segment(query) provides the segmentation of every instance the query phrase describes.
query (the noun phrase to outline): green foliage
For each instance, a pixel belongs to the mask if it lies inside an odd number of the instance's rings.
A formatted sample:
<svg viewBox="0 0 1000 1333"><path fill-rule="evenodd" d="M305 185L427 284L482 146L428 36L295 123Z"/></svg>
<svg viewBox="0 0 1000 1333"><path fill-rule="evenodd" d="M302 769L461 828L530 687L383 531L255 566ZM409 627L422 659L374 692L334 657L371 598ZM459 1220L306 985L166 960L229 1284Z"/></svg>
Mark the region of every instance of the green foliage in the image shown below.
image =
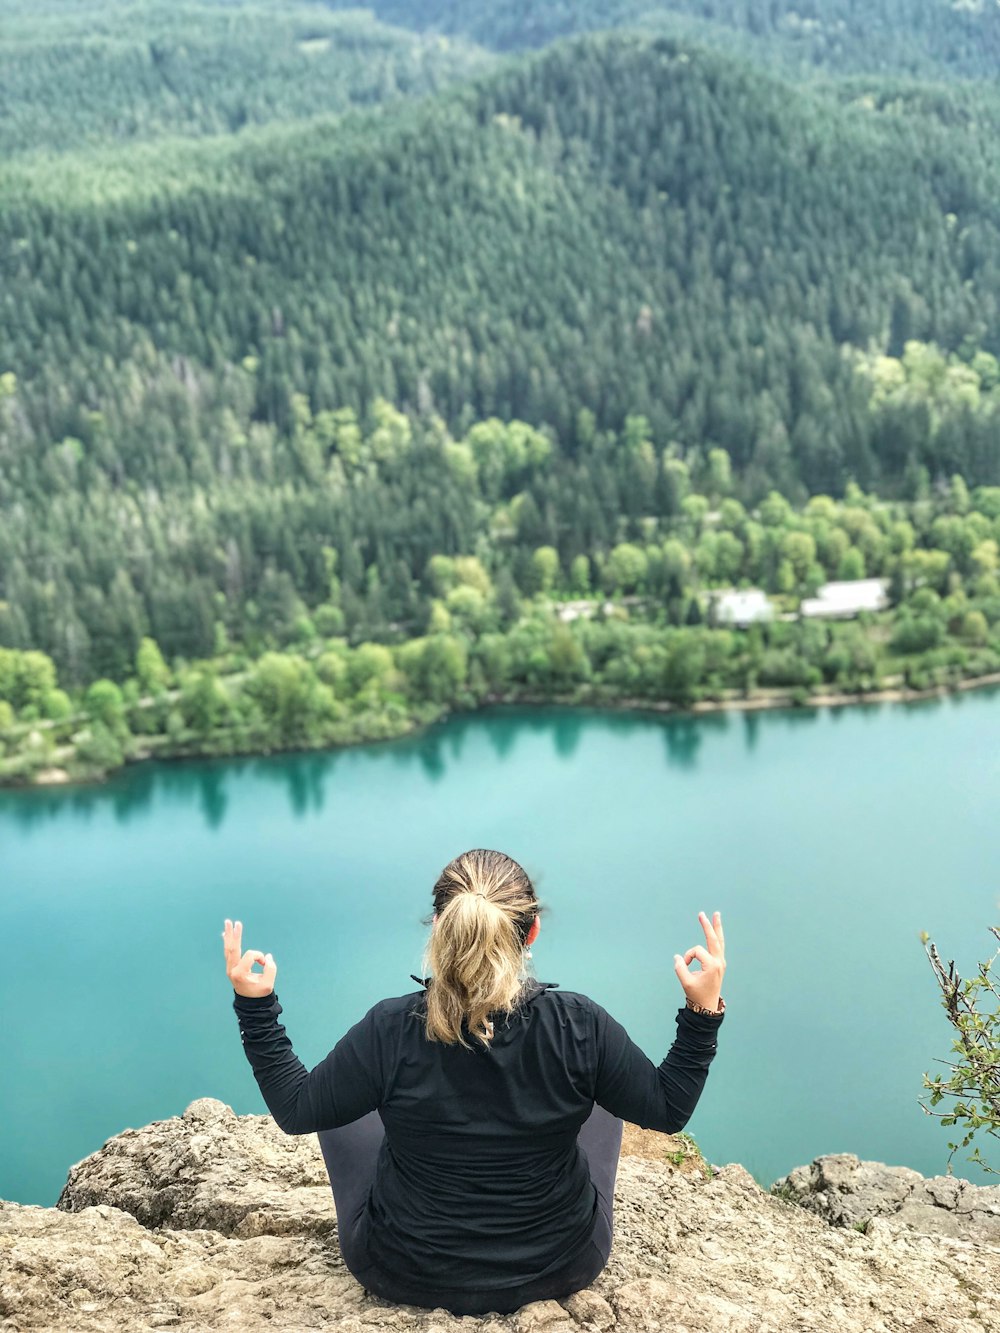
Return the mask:
<svg viewBox="0 0 1000 1333"><path fill-rule="evenodd" d="M415 696L437 703L445 703L453 700L464 684L468 667L468 650L465 641L456 635L436 634L408 642L398 651L399 666Z"/></svg>
<svg viewBox="0 0 1000 1333"><path fill-rule="evenodd" d="M645 581L648 571L648 560L644 551L639 547L630 543L620 543L612 549L604 566L604 584L607 591L622 594L634 592Z"/></svg>
<svg viewBox="0 0 1000 1333"><path fill-rule="evenodd" d="M103 773L119 767L124 761L124 753L122 745L115 732L101 721L93 721L89 726L76 740L76 759L88 769Z"/></svg>
<svg viewBox="0 0 1000 1333"><path fill-rule="evenodd" d="M164 689L171 683L171 673L164 660L158 645L152 638L144 637L140 644L136 659L136 674L142 688L149 693Z"/></svg>
<svg viewBox="0 0 1000 1333"><path fill-rule="evenodd" d="M40 707L44 698L56 687L56 671L53 661L44 654L33 650L19 651L0 648L0 700L5 701L18 710L31 706Z"/></svg>
<svg viewBox="0 0 1000 1333"><path fill-rule="evenodd" d="M309 663L294 655L267 652L249 669L243 692L257 705L268 732L282 743L309 739L311 730L329 714L333 703L333 696L328 686L319 681Z"/></svg>
<svg viewBox="0 0 1000 1333"><path fill-rule="evenodd" d="M695 1139L686 1131L680 1131L672 1137L679 1143L676 1150L667 1154L667 1160L678 1166L690 1160L695 1161L700 1168L703 1176L707 1178L712 1178L712 1170Z"/></svg>
<svg viewBox="0 0 1000 1333"><path fill-rule="evenodd" d="M88 689L84 699L85 708L92 718L106 727L113 728L120 724L124 716L124 701L120 687L110 680L103 679L95 681Z"/></svg>
<svg viewBox="0 0 1000 1333"><path fill-rule="evenodd" d="M898 622L891 639L891 648L898 653L921 653L937 647L944 638L945 628L940 619L930 615L915 616L905 615Z"/></svg>
<svg viewBox="0 0 1000 1333"><path fill-rule="evenodd" d="M533 553L531 558L532 576L532 586L537 592L547 593L551 592L559 575L559 555L555 548L548 546L538 547Z"/></svg>
<svg viewBox="0 0 1000 1333"><path fill-rule="evenodd" d="M63 689L54 688L43 693L41 705L41 712L43 717L56 722L64 721L71 716L73 709L71 701L68 695Z"/></svg>
<svg viewBox="0 0 1000 1333"><path fill-rule="evenodd" d="M186 672L182 679L179 695L179 709L185 725L200 734L208 734L226 719L231 707L229 696L213 669Z"/></svg>
<svg viewBox="0 0 1000 1333"><path fill-rule="evenodd" d="M955 1152L969 1145L980 1130L995 1138L1000 1138L1000 1002L1000 988L992 968L1000 954L1000 949L978 967L978 975L964 980L957 972L953 960L945 968L933 942L922 931L921 938L942 992L942 1006L957 1034L952 1043L952 1051L958 1058L952 1062L944 1061L951 1072L948 1077L923 1075L923 1086L930 1091L930 1106L935 1106L944 1098L954 1099L948 1113L931 1111L922 1099L920 1103L925 1113L940 1116L942 1126L959 1125L965 1132L960 1143L949 1141L948 1172ZM967 1160L975 1162L994 1175L1000 1173L984 1160L977 1145ZM989 927L991 932L1000 942L1000 927ZM992 1002L993 1009L984 1008Z"/></svg>

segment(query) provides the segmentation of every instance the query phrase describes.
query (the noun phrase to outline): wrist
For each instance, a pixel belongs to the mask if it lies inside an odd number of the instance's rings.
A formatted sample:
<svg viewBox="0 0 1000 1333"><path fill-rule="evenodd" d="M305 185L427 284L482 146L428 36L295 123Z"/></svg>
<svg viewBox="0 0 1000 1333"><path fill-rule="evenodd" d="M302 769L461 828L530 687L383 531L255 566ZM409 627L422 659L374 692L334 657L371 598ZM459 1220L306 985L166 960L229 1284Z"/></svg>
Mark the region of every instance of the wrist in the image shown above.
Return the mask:
<svg viewBox="0 0 1000 1333"><path fill-rule="evenodd" d="M721 1017L725 1011L725 1002L719 994L713 1001L709 999L708 1003L704 1004L694 1001L690 996L686 996L685 1007L694 1012L703 1014L713 1017Z"/></svg>
<svg viewBox="0 0 1000 1333"><path fill-rule="evenodd" d="M275 992L273 990L265 995L258 994L254 995L246 995L234 989L234 1004L240 1003L254 1007L262 1007L275 999Z"/></svg>

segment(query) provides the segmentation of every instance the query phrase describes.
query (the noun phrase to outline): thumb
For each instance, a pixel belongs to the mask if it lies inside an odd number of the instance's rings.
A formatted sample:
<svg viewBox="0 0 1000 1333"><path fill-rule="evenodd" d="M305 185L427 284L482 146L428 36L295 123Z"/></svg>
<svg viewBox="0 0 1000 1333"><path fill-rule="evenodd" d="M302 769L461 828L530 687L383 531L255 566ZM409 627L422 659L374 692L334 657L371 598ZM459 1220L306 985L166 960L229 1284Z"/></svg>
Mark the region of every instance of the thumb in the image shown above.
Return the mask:
<svg viewBox="0 0 1000 1333"><path fill-rule="evenodd" d="M682 956L678 954L674 954L674 968L675 972L682 983L691 979L691 975Z"/></svg>
<svg viewBox="0 0 1000 1333"><path fill-rule="evenodd" d="M276 975L277 967L272 955L268 952L265 956L262 980L273 987Z"/></svg>

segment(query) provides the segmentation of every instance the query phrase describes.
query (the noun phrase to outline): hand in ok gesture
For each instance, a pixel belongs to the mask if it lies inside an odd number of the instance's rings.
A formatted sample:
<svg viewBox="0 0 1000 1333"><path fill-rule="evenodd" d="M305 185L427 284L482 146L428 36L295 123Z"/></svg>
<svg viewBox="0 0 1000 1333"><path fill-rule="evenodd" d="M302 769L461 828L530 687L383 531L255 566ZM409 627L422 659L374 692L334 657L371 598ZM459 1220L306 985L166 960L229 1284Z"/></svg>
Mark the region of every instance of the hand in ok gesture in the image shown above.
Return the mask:
<svg viewBox="0 0 1000 1333"><path fill-rule="evenodd" d="M717 1011L725 967L724 938L720 912L716 911L711 922L703 911L697 915L705 933L707 949L700 945L692 946L682 955L674 955L674 969L687 996L696 1004ZM701 963L701 969L696 971L689 970L688 964L695 958Z"/></svg>
<svg viewBox="0 0 1000 1333"><path fill-rule="evenodd" d="M277 966L271 954L262 954L258 951L248 950L241 955L242 925L240 921L232 922L226 918L223 935L227 974L237 994L246 997L262 997L271 994L274 988ZM255 962L262 963L264 971L256 974L251 970Z"/></svg>

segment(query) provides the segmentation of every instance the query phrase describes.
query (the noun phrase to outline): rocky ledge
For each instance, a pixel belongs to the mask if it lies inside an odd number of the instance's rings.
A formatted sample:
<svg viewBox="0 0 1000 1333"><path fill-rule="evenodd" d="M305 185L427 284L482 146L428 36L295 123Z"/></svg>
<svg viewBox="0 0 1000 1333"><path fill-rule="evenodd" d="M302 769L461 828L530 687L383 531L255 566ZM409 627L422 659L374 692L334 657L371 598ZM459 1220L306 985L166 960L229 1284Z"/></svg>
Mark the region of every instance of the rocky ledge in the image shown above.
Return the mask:
<svg viewBox="0 0 1000 1333"><path fill-rule="evenodd" d="M457 1318L445 1312L389 1305L365 1293L345 1269L338 1250L333 1205L316 1136L288 1137L266 1116L238 1116L221 1102L202 1098L179 1116L118 1135L73 1168L55 1209L0 1202L0 1329L76 1333L209 1333L214 1330L334 1330L345 1333L409 1330L419 1333L766 1333L1000 1333L1000 1191L836 1154L795 1170L769 1194L737 1163L705 1171L679 1141L641 1131L627 1136L616 1192L616 1237L610 1264L592 1287L560 1302L537 1302L508 1317Z"/></svg>

